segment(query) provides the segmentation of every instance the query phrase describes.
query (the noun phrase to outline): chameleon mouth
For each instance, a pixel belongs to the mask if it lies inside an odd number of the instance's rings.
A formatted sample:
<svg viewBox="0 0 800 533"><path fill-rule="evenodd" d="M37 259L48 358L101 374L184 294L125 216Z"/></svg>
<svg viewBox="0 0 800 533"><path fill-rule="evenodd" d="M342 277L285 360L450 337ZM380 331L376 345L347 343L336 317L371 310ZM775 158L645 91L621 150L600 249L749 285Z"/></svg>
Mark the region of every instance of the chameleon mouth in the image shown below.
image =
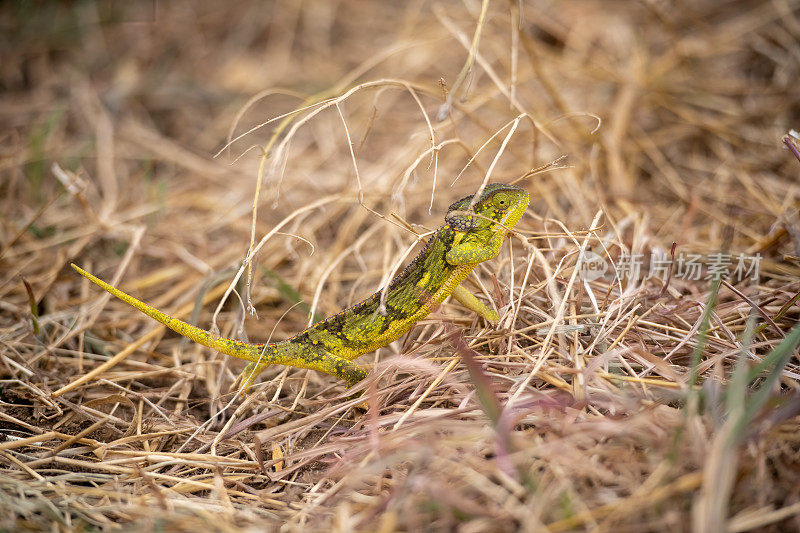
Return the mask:
<svg viewBox="0 0 800 533"><path fill-rule="evenodd" d="M501 221L501 224L506 227L513 227L520 219L529 205L529 196L526 192L523 197L521 197L513 208L508 211Z"/></svg>

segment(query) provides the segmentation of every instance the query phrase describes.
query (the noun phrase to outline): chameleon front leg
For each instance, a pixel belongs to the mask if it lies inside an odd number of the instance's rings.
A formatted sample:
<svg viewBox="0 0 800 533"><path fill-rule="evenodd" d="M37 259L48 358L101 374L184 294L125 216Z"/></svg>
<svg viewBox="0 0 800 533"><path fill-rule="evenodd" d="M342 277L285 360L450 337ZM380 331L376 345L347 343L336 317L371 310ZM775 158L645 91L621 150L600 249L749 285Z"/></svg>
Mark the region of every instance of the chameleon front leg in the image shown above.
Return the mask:
<svg viewBox="0 0 800 533"><path fill-rule="evenodd" d="M485 242L476 242L472 240L464 240L458 243L447 252L445 259L448 263L455 266L464 265L472 265L492 259L499 254L505 234L501 232L496 232ZM452 294L460 303L478 314L494 325L498 324L500 318L497 312L490 309L465 288L459 285L453 290Z"/></svg>
<svg viewBox="0 0 800 533"><path fill-rule="evenodd" d="M452 292L452 296L460 303L469 309L475 312L493 325L498 325L500 317L498 313L479 300L468 290L459 284Z"/></svg>
<svg viewBox="0 0 800 533"><path fill-rule="evenodd" d="M466 240L457 244L450 249L445 256L445 260L450 264L456 266L468 264L477 264L492 259L498 255L502 245L504 234L496 233L486 243L477 243L473 241Z"/></svg>

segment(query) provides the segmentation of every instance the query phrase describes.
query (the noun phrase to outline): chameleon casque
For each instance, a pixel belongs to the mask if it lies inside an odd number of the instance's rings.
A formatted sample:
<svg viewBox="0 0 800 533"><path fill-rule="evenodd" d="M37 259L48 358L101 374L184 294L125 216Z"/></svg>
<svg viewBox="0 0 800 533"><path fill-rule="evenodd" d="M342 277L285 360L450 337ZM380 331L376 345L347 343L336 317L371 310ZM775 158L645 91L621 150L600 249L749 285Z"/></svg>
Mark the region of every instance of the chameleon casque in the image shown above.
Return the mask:
<svg viewBox="0 0 800 533"><path fill-rule="evenodd" d="M269 344L251 344L220 337L163 313L108 284L73 264L76 271L100 287L176 332L196 342L230 356L250 361L240 377L240 389L245 391L268 365L277 364L320 371L345 380L351 385L364 379L366 372L354 363L353 359L387 345L400 337L451 295L464 305L495 325L500 317L460 284L477 264L497 256L504 239L522 216L530 202L527 191L513 185L488 184L473 205L473 195L461 199L450 206L445 217L445 224L437 229L417 256L389 284L383 297L380 290L368 298L310 327L283 341Z"/></svg>

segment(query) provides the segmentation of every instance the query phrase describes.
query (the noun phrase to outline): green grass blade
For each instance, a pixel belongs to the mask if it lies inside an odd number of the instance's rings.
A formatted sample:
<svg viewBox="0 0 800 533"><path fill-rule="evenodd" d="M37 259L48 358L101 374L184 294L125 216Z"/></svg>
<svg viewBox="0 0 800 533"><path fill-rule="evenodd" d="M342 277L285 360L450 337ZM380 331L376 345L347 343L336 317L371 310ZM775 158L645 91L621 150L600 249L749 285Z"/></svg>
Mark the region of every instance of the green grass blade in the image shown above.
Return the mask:
<svg viewBox="0 0 800 533"><path fill-rule="evenodd" d="M779 378L784 368L792 356L800 341L800 323L794 327L786 338L765 357L758 366L760 368L769 369L766 378L752 397L748 402L746 408L743 423L748 424L753 420L769 399L770 394L773 387Z"/></svg>

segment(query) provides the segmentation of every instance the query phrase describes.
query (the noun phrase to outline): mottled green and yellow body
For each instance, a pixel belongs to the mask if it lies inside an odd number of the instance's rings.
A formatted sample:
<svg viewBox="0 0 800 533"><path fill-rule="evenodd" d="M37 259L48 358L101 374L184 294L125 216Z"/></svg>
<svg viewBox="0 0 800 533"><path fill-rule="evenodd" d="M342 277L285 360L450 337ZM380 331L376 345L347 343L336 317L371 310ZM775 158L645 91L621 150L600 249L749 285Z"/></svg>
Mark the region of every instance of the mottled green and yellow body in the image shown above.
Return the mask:
<svg viewBox="0 0 800 533"><path fill-rule="evenodd" d="M110 293L155 319L179 334L222 353L251 362L242 373L241 387L246 389L267 365L276 364L316 370L341 378L352 384L364 378L365 372L353 363L353 359L387 345L402 336L450 295L491 322L496 323L500 317L459 285L477 264L497 256L504 238L521 217L528 205L529 195L522 189L511 185L491 184L486 187L478 199L469 196L451 205L445 218L445 224L437 230L414 260L392 280L386 289L280 342L269 344L250 344L220 337L165 314L106 283L73 264L75 270Z"/></svg>

